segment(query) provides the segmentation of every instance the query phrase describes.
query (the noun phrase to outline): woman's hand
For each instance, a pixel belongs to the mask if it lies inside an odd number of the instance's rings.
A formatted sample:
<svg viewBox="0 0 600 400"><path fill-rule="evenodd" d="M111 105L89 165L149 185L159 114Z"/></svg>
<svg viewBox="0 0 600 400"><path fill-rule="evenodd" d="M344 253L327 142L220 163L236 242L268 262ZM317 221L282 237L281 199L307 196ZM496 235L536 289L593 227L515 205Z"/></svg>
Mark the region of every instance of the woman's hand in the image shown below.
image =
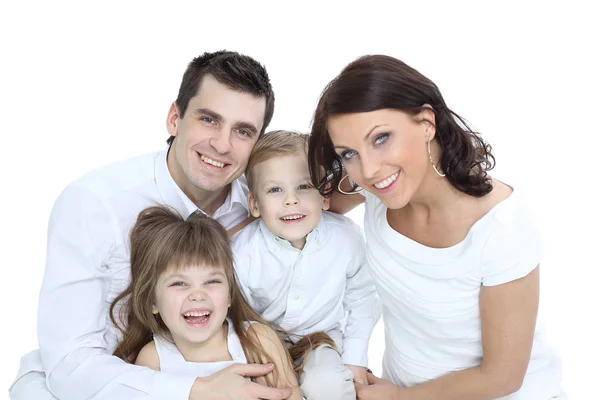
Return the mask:
<svg viewBox="0 0 600 400"><path fill-rule="evenodd" d="M356 383L360 383L364 385L368 385L367 374L367 368L358 366L347 364L344 365L352 372L355 384Z"/></svg>
<svg viewBox="0 0 600 400"><path fill-rule="evenodd" d="M355 382L355 385L357 400L401 400L401 389L399 387L384 379L375 377L372 373L367 373L367 377L368 385L363 385L365 384Z"/></svg>

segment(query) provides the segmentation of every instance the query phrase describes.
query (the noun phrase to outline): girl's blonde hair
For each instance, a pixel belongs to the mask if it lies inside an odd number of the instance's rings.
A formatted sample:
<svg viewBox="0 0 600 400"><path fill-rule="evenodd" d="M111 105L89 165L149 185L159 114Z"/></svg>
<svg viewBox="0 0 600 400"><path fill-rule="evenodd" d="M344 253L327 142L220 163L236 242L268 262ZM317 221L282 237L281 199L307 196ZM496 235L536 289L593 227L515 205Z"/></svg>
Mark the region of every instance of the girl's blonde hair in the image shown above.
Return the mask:
<svg viewBox="0 0 600 400"><path fill-rule="evenodd" d="M161 274L171 268L184 268L197 265L206 266L223 267L228 284L231 303L228 313L235 331L239 338L249 363L263 363L272 362L268 354L263 350L259 339L253 330L246 329L245 321L255 321L262 324L269 325L248 303L239 287L233 264L233 258L227 232L218 222L206 216L194 214L185 221L177 212L166 207L157 206L145 209L139 215L130 233L131 280L129 286L112 303L110 309L110 318L122 333L122 339L114 352L116 356L130 363L134 363L142 348L153 339L155 334L172 341L170 333L160 316L152 313L152 306L155 302L155 291L157 280ZM329 341L322 341L321 332L314 336L308 335L290 348L290 353L301 357L321 344L334 344L329 337ZM277 371L273 371L273 376L267 376L267 383L271 386L276 386L279 381ZM281 336L287 334L280 329L276 329Z"/></svg>

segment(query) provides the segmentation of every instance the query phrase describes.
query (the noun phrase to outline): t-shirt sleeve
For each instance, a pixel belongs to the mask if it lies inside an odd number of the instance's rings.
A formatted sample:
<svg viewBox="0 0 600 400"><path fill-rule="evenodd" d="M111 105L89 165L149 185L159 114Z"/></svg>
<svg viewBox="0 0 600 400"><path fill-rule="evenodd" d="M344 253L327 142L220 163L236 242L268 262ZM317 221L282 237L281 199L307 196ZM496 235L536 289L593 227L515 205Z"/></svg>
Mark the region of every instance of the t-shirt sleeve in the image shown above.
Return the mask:
<svg viewBox="0 0 600 400"><path fill-rule="evenodd" d="M487 286L495 286L525 277L539 265L541 256L541 236L532 213L523 202L518 202L513 206L504 209L494 217L493 227L483 248L482 257L482 285Z"/></svg>

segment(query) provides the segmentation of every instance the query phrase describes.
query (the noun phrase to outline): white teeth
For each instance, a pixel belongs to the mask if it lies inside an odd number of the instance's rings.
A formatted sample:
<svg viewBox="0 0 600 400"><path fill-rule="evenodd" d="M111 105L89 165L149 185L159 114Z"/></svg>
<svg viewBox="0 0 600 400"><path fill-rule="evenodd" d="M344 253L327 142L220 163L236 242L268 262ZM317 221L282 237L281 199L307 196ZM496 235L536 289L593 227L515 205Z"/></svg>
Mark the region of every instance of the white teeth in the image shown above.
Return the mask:
<svg viewBox="0 0 600 400"><path fill-rule="evenodd" d="M286 216L281 218L281 219L286 220L295 220L300 219L304 217L303 215L292 215L290 216Z"/></svg>
<svg viewBox="0 0 600 400"><path fill-rule="evenodd" d="M375 187L379 189L383 189L387 187L393 183L397 178L399 174L399 171L389 177L378 183L374 184Z"/></svg>
<svg viewBox="0 0 600 400"><path fill-rule="evenodd" d="M217 167L222 168L225 166L225 163L220 162L213 160L209 158L204 155L201 155L201 160L203 160L205 162Z"/></svg>
<svg viewBox="0 0 600 400"><path fill-rule="evenodd" d="M209 310L204 312L188 312L183 314L184 316L189 317L193 317L206 316L210 314Z"/></svg>

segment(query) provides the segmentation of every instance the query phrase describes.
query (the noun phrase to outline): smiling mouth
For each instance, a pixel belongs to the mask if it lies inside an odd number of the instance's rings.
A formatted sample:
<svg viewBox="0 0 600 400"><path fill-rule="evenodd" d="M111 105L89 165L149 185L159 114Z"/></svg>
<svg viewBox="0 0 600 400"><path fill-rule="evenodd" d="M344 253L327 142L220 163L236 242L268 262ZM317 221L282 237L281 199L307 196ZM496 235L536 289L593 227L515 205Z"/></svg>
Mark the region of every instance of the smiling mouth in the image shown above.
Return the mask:
<svg viewBox="0 0 600 400"><path fill-rule="evenodd" d="M200 325L205 324L209 320L211 313L210 311L192 311L184 313L182 315L186 322L191 325Z"/></svg>
<svg viewBox="0 0 600 400"><path fill-rule="evenodd" d="M397 171L397 172L381 181L373 185L375 188L380 189L384 189L388 187L397 180L397 179L399 175L400 171Z"/></svg>
<svg viewBox="0 0 600 400"><path fill-rule="evenodd" d="M285 223L292 223L299 222L305 218L306 216L307 215L299 214L291 214L293 215L289 215L281 217L280 220L281 220Z"/></svg>
<svg viewBox="0 0 600 400"><path fill-rule="evenodd" d="M200 158L203 162L208 164L219 168L223 168L230 164L228 164L214 160L202 154L198 153L200 156Z"/></svg>

